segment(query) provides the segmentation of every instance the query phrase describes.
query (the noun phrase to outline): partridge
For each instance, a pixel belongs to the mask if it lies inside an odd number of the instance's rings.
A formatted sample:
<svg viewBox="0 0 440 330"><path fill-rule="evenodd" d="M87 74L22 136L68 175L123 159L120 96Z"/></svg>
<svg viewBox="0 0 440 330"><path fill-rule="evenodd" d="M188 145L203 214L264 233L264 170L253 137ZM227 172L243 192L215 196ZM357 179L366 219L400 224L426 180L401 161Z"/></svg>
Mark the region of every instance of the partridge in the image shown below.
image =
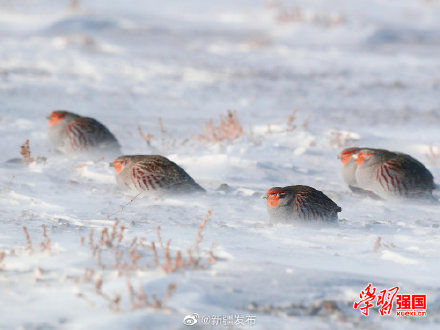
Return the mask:
<svg viewBox="0 0 440 330"><path fill-rule="evenodd" d="M140 193L145 191L156 192L169 192L178 193L198 191L205 191L202 187L195 182L182 168L175 163L164 157L159 155L129 155L116 158L110 165L115 168L116 176L116 180L119 187L123 190Z"/></svg>
<svg viewBox="0 0 440 330"><path fill-rule="evenodd" d="M51 143L56 150L66 154L74 154L82 152L114 152L120 153L120 146L117 140L111 132L102 124L93 118L83 117L73 113L66 111L57 110L52 112L47 118L49 119L48 135Z"/></svg>
<svg viewBox="0 0 440 330"><path fill-rule="evenodd" d="M277 187L270 188L263 197L267 199L267 208L270 220L274 222L305 221L312 221L316 220L333 222L338 220L338 214L342 209L334 202L322 192L309 186L301 185L293 185L295 186Z"/></svg>

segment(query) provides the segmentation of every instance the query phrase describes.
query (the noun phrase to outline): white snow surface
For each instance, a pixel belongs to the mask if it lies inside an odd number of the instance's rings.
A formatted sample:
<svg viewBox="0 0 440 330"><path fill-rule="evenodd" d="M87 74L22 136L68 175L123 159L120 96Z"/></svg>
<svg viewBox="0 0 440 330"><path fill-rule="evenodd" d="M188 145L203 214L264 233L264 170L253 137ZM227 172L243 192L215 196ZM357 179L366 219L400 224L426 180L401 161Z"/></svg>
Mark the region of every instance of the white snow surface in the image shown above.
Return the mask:
<svg viewBox="0 0 440 330"><path fill-rule="evenodd" d="M2 138L0 176L0 250L6 253L0 264L0 329L183 329L184 315L256 315L255 329L318 329L358 327L372 329L439 328L440 319L439 204L379 201L353 195L342 181L337 155L344 146L359 145L407 152L426 164L439 184L440 162L428 159L429 146L440 151L440 2L435 0L281 1L165 1L79 0L78 10L69 10L67 1L0 1L0 132ZM161 154L178 163L207 190L207 194L178 197L137 198L132 201L117 188L109 159L60 157L51 151L46 136L47 116L53 109L65 109L100 120L116 135L125 154ZM210 208L213 212L203 230L200 251L203 267L168 273L154 266L152 248L137 247L142 255L139 263L149 268L116 271L112 248L103 248L101 266L88 245L91 228L97 243L103 227L110 231L116 219L125 227L123 240L116 247L130 265L129 251L134 238L157 242L156 229L160 225L163 242L169 239L172 258L178 250L184 252L193 245L199 225ZM270 225L262 195L269 187L304 183L323 191L343 208L338 226ZM400 293L427 293L427 318L382 316L374 309L367 318L351 306L369 282L380 290L400 285ZM196 137L204 131L204 123L211 118L216 125L229 108L235 110L246 134L234 141L219 143L200 142ZM137 292L141 285L151 301L153 293L162 300L170 283L178 285L163 308L131 308L127 277ZM19 156L19 148L29 138L32 156L47 156L47 162L27 166L5 162ZM327 299L336 302L338 311L311 313L312 307ZM44 224L47 229L51 251L40 251ZM138 133L138 127L154 135L149 146ZM287 130L287 117L298 108L293 130ZM23 226L30 232L34 253L28 251ZM119 294L119 310L108 301ZM225 182L231 187L226 193L216 189ZM210 247L217 260L211 263L207 261ZM96 291L95 284L102 277L102 294ZM84 279L85 269L94 270L90 280ZM375 252L374 245L380 235L382 244ZM199 328L222 328L198 323ZM165 260L159 244L159 259Z"/></svg>

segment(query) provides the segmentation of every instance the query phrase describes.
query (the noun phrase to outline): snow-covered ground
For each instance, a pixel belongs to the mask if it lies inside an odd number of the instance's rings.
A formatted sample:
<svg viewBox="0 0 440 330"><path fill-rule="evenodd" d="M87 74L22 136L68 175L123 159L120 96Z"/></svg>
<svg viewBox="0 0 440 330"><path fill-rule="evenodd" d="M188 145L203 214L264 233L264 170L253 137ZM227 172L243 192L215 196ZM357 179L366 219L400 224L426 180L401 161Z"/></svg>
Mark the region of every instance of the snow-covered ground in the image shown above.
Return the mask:
<svg viewBox="0 0 440 330"><path fill-rule="evenodd" d="M440 183L440 161L426 157L430 146L440 153L440 2L435 0L283 1L151 1L81 1L76 11L69 10L68 1L4 0L0 2L0 131L2 137L0 177L0 257L0 328L34 329L180 329L185 315L199 313L198 327L203 329L202 316L255 317L255 329L398 328L438 328L440 324L440 206L380 201L355 197L342 182L336 156L343 147L355 144L407 152L425 163ZM117 136L125 153L161 153L181 165L208 191L207 195L164 199L138 198L132 201L117 189L108 159L63 158L51 152L46 137L47 115L54 109L66 109L101 120ZM343 208L338 226L269 225L262 193L269 187L305 183L323 191ZM427 318L384 316L373 310L367 318L351 306L369 281L380 290L400 285L400 293L427 293ZM167 262L157 236L158 225L164 245L169 238L172 262L179 250L188 261L187 249L193 247L199 227L209 209L213 211L202 232L199 265L168 273L155 265L151 241L156 241L159 263ZM235 110L246 135L232 142L206 143L197 138L210 118L216 125L229 108ZM33 156L45 156L48 160L27 166L5 163L9 159L19 156L19 147L28 138ZM118 219L112 245L98 243L105 227L110 237ZM150 146L137 132L154 134ZM141 304L140 286L152 305ZM22 226L27 227L33 251L29 247ZM223 182L231 186L227 192L216 190ZM177 286L167 300L167 288L173 283ZM288 117L297 109L296 119L288 125ZM164 304L155 309L153 295ZM373 248L380 235L381 246Z"/></svg>

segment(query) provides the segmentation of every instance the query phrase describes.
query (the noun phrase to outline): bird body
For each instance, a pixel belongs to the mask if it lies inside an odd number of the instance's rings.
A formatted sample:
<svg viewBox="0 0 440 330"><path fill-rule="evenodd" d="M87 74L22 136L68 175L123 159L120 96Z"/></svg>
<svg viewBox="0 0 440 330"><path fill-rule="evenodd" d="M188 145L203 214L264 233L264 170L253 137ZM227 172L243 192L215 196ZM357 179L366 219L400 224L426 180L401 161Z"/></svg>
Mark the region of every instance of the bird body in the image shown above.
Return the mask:
<svg viewBox="0 0 440 330"><path fill-rule="evenodd" d="M435 187L432 175L426 167L417 160L407 154L380 149L366 148L351 148L344 150L341 154L342 171L345 182L350 186L373 193L383 199L402 198L417 198L432 197L432 191Z"/></svg>
<svg viewBox="0 0 440 330"><path fill-rule="evenodd" d="M199 185L179 166L165 157L158 155L129 155L127 156L121 156L115 159L110 165L115 168L117 185L123 190L139 193L146 191L155 192L165 192L163 191L178 193L198 191L206 191Z"/></svg>
<svg viewBox="0 0 440 330"><path fill-rule="evenodd" d="M53 111L49 117L49 125L48 132L49 140L56 150L66 154L74 154L84 152L116 152L120 153L120 145L112 133L102 124L93 118L83 117L67 111Z"/></svg>
<svg viewBox="0 0 440 330"><path fill-rule="evenodd" d="M263 197L267 199L267 208L270 220L274 222L307 221L338 221L338 215L336 214L342 210L339 206L328 197L324 193L309 186L301 185L295 185L291 186L270 188Z"/></svg>

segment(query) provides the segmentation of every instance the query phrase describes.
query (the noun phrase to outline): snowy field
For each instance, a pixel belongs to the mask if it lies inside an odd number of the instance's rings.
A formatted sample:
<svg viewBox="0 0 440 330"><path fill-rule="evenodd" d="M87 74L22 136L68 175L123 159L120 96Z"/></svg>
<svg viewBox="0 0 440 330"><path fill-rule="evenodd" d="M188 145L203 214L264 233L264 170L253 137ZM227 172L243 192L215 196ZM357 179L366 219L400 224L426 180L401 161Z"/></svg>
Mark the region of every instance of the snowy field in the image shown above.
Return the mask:
<svg viewBox="0 0 440 330"><path fill-rule="evenodd" d="M251 329L327 329L331 328L404 329L440 327L440 209L439 205L377 201L354 196L342 181L337 154L346 146L357 145L385 148L409 153L424 163L440 183L440 2L435 0L289 1L164 1L80 0L77 10L70 10L68 1L0 0L0 133L2 137L0 179L0 329L184 329L183 317L196 312L200 317L196 329L225 327L202 324L202 317L232 317L233 323L241 316ZM179 164L209 192L205 195L176 198L137 198L132 200L117 189L109 158L69 158L53 154L46 137L47 115L54 109L65 109L100 120L116 135L125 154L163 154ZM270 225L261 195L270 187L305 183L323 191L343 208L338 226ZM374 309L367 318L352 306L370 281L379 290L399 286L401 293L427 294L427 318L382 316ZM233 141L210 142L199 139L209 118L216 126L229 109L235 110L245 134ZM12 158L20 158L19 149L29 138L32 155L48 158L28 165L5 163ZM178 250L188 265L174 269ZM198 237L198 229L210 208L212 212ZM153 134L148 144L138 132L139 126L144 134ZM217 190L225 182L230 188ZM27 241L23 225L30 236Z"/></svg>

